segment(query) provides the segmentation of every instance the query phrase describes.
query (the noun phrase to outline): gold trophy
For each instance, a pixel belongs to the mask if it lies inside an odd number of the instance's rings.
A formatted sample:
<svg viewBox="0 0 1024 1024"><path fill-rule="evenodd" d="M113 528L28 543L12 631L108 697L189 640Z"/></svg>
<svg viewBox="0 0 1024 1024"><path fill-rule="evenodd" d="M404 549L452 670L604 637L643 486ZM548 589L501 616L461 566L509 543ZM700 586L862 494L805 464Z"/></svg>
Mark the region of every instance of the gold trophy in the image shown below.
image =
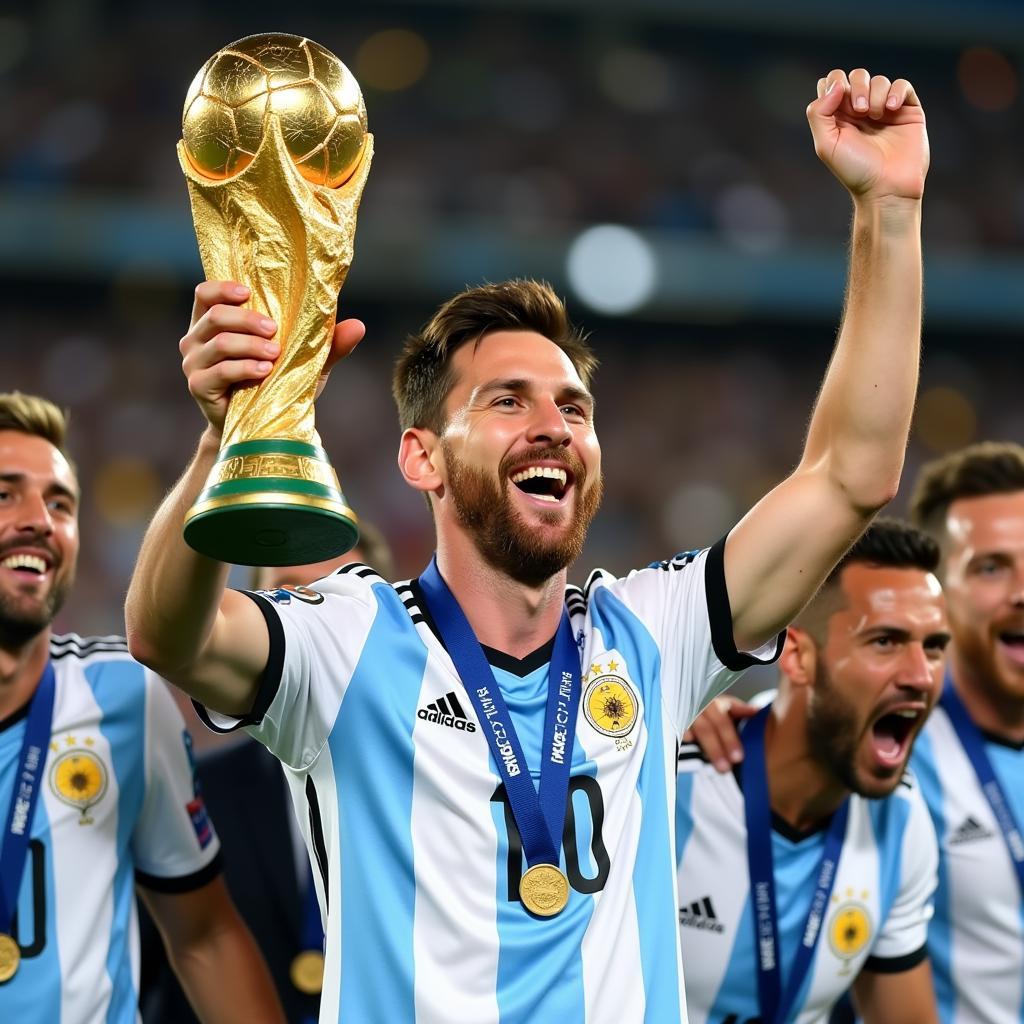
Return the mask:
<svg viewBox="0 0 1024 1024"><path fill-rule="evenodd" d="M359 84L336 56L310 40L285 33L251 35L220 50L200 69L187 93L178 155L189 190L194 225L206 279L239 281L251 288L250 306L276 320L281 352L270 375L261 382L237 387L230 398L218 460L184 522L184 538L193 548L216 559L237 564L276 566L317 562L348 550L358 542L357 519L346 502L314 426L314 398L334 329L338 296L352 259L357 210L371 162L373 146Z"/></svg>

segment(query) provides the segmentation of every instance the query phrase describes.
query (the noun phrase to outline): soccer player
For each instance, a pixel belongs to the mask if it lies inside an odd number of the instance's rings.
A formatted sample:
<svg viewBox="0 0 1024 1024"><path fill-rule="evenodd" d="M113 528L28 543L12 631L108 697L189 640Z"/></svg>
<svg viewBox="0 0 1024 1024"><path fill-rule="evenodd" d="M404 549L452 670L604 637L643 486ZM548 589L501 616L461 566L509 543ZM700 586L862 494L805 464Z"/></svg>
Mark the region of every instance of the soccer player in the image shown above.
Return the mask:
<svg viewBox="0 0 1024 1024"><path fill-rule="evenodd" d="M681 944L690 1017L692 1024L761 1021L826 1021L833 1006L852 985L865 1024L924 1024L938 1019L925 947L938 861L934 830L919 791L904 771L913 741L940 692L948 631L941 589L934 575L940 552L930 536L893 520L877 520L850 550L790 629L780 664L780 688L773 702L748 721L740 737L747 755L735 772L719 773L695 743L680 747L677 806L677 846Z"/></svg>
<svg viewBox="0 0 1024 1024"><path fill-rule="evenodd" d="M279 761L257 741L249 739L197 758L197 774L208 810L216 822L225 853L225 879L230 896L261 950L291 1024L312 1024L318 1016L323 977L323 930L310 864ZM252 589L269 591L308 585L355 561L372 567L387 579L393 576L393 560L381 530L361 517L359 546L341 556L310 565L254 568L252 575ZM140 1001L145 1024L190 1024L196 1020L168 963L154 927L142 917L142 990Z"/></svg>
<svg viewBox="0 0 1024 1024"><path fill-rule="evenodd" d="M916 384L920 328L920 204L928 159L923 113L911 85L858 71L831 71L807 110L816 149L855 200L850 277L844 321L798 467L712 549L678 556L618 579L597 572L583 591L567 587L566 576L601 497L601 466L589 380L596 361L550 288L526 280L472 289L450 300L406 346L394 378L402 430L398 464L407 483L429 500L437 536L437 555L420 578L394 587L368 570L348 566L307 593L268 599L225 590L227 567L186 548L181 522L216 459L229 393L236 382L266 379L278 350L274 324L244 305L248 291L228 281L198 286L193 321L180 346L189 387L209 423L194 458L147 530L126 603L132 652L191 693L219 728L245 727L283 761L317 867L317 888L327 909L327 960L320 1020L485 1022L686 1020L679 961L672 830L677 738L698 709L749 665L778 655L779 635L898 484ZM349 319L336 326L332 359L352 350L363 326Z"/></svg>
<svg viewBox="0 0 1024 1024"><path fill-rule="evenodd" d="M53 636L50 625L73 583L78 550L79 483L64 451L65 421L58 408L41 398L13 393L0 395L0 802L5 822L0 841L0 1020L23 1024L80 1021L134 1022L137 1018L138 946L134 894L136 884L164 936L170 957L195 1007L206 1022L283 1020L268 973L220 878L219 846L193 778L189 735L164 683L131 659L121 637Z"/></svg>
<svg viewBox="0 0 1024 1024"><path fill-rule="evenodd" d="M942 1024L1002 1024L1024 1020L1024 639L1024 448L1015 444L982 443L950 454L922 468L911 501L911 517L938 540L942 551L941 578L946 595L953 641L944 694L916 747L912 765L933 818L940 845L939 885L929 943Z"/></svg>

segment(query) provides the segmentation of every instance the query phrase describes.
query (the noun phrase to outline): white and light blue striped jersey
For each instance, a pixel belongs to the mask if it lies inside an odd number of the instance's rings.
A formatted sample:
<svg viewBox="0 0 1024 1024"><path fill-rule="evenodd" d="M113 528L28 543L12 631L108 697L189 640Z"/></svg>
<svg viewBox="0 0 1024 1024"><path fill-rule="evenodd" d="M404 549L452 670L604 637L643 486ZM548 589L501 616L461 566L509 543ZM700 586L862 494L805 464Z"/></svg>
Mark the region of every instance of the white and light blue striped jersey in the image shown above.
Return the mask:
<svg viewBox="0 0 1024 1024"><path fill-rule="evenodd" d="M326 905L327 963L320 1021L510 1024L531 1022L671 1024L686 1020L675 913L673 826L677 738L703 705L757 658L774 657L778 640L751 656L734 649L721 542L709 551L693 552L619 578L596 572L584 590L570 588L565 599L581 655L583 690L576 732L562 861L572 889L565 911L544 921L530 916L516 897L524 865L520 841L489 749L457 673L426 616L415 582L392 586L364 566L350 565L310 588L255 595L271 630L270 662L248 728L283 761L314 862L322 908ZM488 651L537 782L551 644L520 663ZM234 720L209 715L223 729Z"/></svg>
<svg viewBox="0 0 1024 1024"><path fill-rule="evenodd" d="M892 972L910 969L925 958L926 933L936 881L937 844L928 812L913 779L908 774L890 797L874 801L851 795L845 841L837 868L834 886L813 960L786 1024L824 1024L832 1007L851 986L861 969ZM721 774L703 758L698 747L689 743L680 748L676 822L679 896L679 927L691 1024L749 1024L760 1019L757 985L757 961L747 855L747 833L742 789L735 772ZM783 988L803 934L820 867L827 829L798 833L773 814L772 847Z"/></svg>
<svg viewBox="0 0 1024 1024"><path fill-rule="evenodd" d="M188 736L180 713L162 681L131 659L121 637L83 638L70 634L51 638L51 653L56 685L51 735L12 932L21 950L20 968L11 980L0 986L0 1021L21 1024L126 1024L137 1021L139 955L134 882L159 890L186 891L210 880L219 871L218 844L195 788ZM27 706L0 722L0 807L8 808L25 727Z"/></svg>
<svg viewBox="0 0 1024 1024"><path fill-rule="evenodd" d="M929 946L942 1024L1021 1024L1024 1020L1024 898L1000 828L947 714L937 705L913 748L912 765L935 825L940 847L939 879L934 917L929 930ZM1024 822L1024 749L988 736L984 747L1018 822Z"/></svg>

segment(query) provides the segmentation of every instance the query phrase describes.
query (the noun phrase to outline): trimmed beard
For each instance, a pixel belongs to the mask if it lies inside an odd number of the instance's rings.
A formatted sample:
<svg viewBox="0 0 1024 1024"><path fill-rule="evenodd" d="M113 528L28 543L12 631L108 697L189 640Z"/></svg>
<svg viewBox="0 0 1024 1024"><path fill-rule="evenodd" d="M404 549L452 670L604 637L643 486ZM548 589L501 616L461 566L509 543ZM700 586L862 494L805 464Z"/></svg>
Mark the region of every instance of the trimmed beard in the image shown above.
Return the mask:
<svg viewBox="0 0 1024 1024"><path fill-rule="evenodd" d="M74 581L72 575L62 580L55 580L50 591L37 611L27 612L21 607L17 598L0 591L0 646L7 648L17 648L25 645L49 627L64 604Z"/></svg>
<svg viewBox="0 0 1024 1024"><path fill-rule="evenodd" d="M514 580L530 587L537 587L570 565L581 553L589 526L600 504L603 491L602 479L598 476L588 488L585 469L579 457L563 448L545 447L501 459L496 478L482 470L470 468L456 456L443 437L441 443L449 475L448 485L459 522L473 536L478 550L488 563ZM512 484L509 478L516 468L542 460L560 462L572 473L576 501L571 522L559 540L546 542L524 523L507 490ZM552 527L562 519L559 513L541 511L541 520Z"/></svg>
<svg viewBox="0 0 1024 1024"><path fill-rule="evenodd" d="M857 759L863 732L855 712L831 678L820 658L812 697L807 706L806 726L809 749L815 760L833 774L847 790L869 799L885 798L895 790L905 770L907 760L889 776L871 776L871 783L865 783L857 773Z"/></svg>

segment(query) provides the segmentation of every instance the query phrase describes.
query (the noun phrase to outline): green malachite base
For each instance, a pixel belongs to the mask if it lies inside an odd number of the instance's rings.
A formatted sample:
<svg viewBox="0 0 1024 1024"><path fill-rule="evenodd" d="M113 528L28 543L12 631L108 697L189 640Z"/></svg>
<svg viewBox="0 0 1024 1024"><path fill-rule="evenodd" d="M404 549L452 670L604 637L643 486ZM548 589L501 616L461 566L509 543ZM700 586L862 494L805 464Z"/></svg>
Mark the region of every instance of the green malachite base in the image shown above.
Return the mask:
<svg viewBox="0 0 1024 1024"><path fill-rule="evenodd" d="M278 566L314 563L345 553L359 542L357 518L346 503L324 449L303 442L281 439L244 441L223 448L203 490L184 519L184 539L198 552L223 562L253 566Z"/></svg>

